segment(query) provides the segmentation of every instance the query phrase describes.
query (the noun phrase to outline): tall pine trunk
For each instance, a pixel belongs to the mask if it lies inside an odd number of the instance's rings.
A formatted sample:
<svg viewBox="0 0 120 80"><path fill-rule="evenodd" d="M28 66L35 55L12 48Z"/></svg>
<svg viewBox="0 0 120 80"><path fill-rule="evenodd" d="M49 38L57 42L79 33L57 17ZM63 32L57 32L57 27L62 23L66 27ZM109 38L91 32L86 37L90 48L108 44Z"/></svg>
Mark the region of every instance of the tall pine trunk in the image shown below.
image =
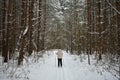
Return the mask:
<svg viewBox="0 0 120 80"><path fill-rule="evenodd" d="M11 20L12 14L12 0L8 0L7 10L8 8L7 13L7 25L6 38L6 56L8 57L5 58L5 62L7 62L10 56L9 57L10 53L10 46L11 48L10 43L11 43L10 40L11 36L10 33L11 35L10 28L12 27L11 23L12 25L12 18Z"/></svg>
<svg viewBox="0 0 120 80"><path fill-rule="evenodd" d="M101 19L101 0L98 0L98 25L97 23L98 27L98 33L99 31L98 41L98 48L99 60L103 59L102 58L101 56L102 54L102 36L101 32L102 32Z"/></svg>
<svg viewBox="0 0 120 80"><path fill-rule="evenodd" d="M27 36L22 33L20 41L20 46L19 50L20 48L19 53L18 64L19 66L22 62L24 57L25 51L24 53L25 45L25 36ZM21 28L23 29L23 33L26 26L25 27L26 24L26 20L25 18L27 15L26 11L27 12L26 8L27 4L26 6L26 0L22 0L22 10L21 23Z"/></svg>
<svg viewBox="0 0 120 80"><path fill-rule="evenodd" d="M29 0L30 2L29 6L30 4L29 9L29 24L28 22L29 26L29 30L28 28L29 35L28 33L29 37L28 40L29 38L28 51L29 55L31 55L33 50L32 44L32 40L33 30L33 22L34 10L34 0Z"/></svg>
<svg viewBox="0 0 120 80"><path fill-rule="evenodd" d="M41 46L40 42L40 38L41 26L41 1L43 0L39 0L39 6L38 10L39 8L38 17L38 30L37 43L37 53L40 49L40 44Z"/></svg>
<svg viewBox="0 0 120 80"><path fill-rule="evenodd" d="M2 42L2 55L4 58L4 62L5 62L9 61L7 59L7 54L6 41L6 32L5 34L6 30L5 22L6 20L6 8L5 10L6 6L6 0L3 0L3 4L2 9L3 7L2 12L2 17L3 15L2 20L2 30L3 28L2 33L2 37L3 35Z"/></svg>
<svg viewBox="0 0 120 80"><path fill-rule="evenodd" d="M41 36L42 40L41 41L41 45L40 50L44 50L45 48L45 43L44 45L45 41L45 36L46 24L46 14L47 16L46 9L46 0L44 0L43 3L43 23L41 32Z"/></svg>
<svg viewBox="0 0 120 80"><path fill-rule="evenodd" d="M118 47L117 51L119 55L120 58L120 14L118 12L117 14L117 32L118 36L117 34L118 40ZM120 1L116 1L116 6L118 11L120 12Z"/></svg>
<svg viewBox="0 0 120 80"><path fill-rule="evenodd" d="M88 64L90 64L90 60L91 48L91 33L90 35L91 27L91 0L87 0L87 25L88 23L87 27L88 25L87 38L87 48L88 60Z"/></svg>

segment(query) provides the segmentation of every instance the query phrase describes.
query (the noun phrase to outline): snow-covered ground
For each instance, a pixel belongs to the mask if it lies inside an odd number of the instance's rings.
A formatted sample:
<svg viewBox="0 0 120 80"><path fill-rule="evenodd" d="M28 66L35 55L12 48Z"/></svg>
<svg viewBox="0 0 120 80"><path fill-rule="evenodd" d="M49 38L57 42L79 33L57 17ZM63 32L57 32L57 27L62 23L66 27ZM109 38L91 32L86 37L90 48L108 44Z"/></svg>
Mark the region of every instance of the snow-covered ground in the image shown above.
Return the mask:
<svg viewBox="0 0 120 80"><path fill-rule="evenodd" d="M45 54L44 54L43 58L39 58L38 61L39 62L32 63L34 62L29 63L29 67L26 63L26 66L18 68L17 69L15 73L13 74L20 77L15 77L18 79L14 79L12 78L14 80L119 80L116 78L108 72L107 71L103 71L103 73L100 73L99 71L99 67L96 68L94 65L88 65L87 61L80 62L80 57L79 57L76 55L71 55L67 53L64 50L63 61L63 66L62 68L58 68L57 64L56 51L49 51ZM5 74L1 74L0 76L0 80L11 80L11 78L6 78L5 76L6 76ZM25 78L21 78L22 76L23 74ZM22 71L22 74L19 73Z"/></svg>

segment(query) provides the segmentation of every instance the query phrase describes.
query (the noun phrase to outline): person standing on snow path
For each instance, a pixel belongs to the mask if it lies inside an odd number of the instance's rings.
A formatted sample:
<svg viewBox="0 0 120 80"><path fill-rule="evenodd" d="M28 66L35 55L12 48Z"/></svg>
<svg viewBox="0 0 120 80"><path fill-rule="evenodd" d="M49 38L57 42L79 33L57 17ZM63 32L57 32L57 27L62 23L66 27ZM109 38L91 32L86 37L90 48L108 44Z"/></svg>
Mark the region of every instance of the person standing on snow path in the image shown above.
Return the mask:
<svg viewBox="0 0 120 80"><path fill-rule="evenodd" d="M61 66L62 68L62 61L63 53L61 49L59 49L57 53L55 54L57 54L58 62L58 67L60 67Z"/></svg>

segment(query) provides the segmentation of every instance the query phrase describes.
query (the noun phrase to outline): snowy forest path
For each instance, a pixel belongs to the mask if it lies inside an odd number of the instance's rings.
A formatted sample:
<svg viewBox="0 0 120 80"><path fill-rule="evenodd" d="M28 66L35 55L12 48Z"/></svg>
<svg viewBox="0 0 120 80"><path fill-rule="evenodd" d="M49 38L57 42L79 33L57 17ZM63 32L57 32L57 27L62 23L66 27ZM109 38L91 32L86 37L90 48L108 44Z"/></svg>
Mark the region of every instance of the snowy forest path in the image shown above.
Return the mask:
<svg viewBox="0 0 120 80"><path fill-rule="evenodd" d="M91 70L91 66L90 66L86 63L80 63L80 60L76 58L78 58L78 56L73 56L64 52L63 59L63 65L62 69L60 66L58 69L57 62L57 58L55 53L54 50L52 54L51 52L50 55L46 57L43 61L43 63L38 64L40 63L38 63L33 66L30 66L30 80L108 80L103 76L102 76L95 71L93 71Z"/></svg>

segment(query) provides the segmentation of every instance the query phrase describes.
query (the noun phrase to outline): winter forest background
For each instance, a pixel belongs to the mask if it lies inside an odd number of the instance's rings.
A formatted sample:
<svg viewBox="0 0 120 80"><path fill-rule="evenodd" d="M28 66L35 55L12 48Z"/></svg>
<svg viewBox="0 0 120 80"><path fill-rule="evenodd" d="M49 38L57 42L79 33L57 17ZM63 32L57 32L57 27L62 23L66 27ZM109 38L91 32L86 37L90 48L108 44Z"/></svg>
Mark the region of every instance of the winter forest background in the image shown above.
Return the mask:
<svg viewBox="0 0 120 80"><path fill-rule="evenodd" d="M80 61L82 61L82 56L80 55L87 55L87 61L90 66L91 64L91 56L94 56L96 61L96 65L100 63L102 63L98 66L105 65L108 67L104 69L109 72L119 80L120 80L120 0L0 0L0 63L0 72L6 73L5 72L11 67L10 64L13 64L18 66L23 65L23 61L28 59L26 58L30 57L34 52L34 55L39 55L37 56L42 57L43 53L46 51L53 49L61 49L73 55L74 54L80 56ZM12 69L12 77L13 77L15 69Z"/></svg>

